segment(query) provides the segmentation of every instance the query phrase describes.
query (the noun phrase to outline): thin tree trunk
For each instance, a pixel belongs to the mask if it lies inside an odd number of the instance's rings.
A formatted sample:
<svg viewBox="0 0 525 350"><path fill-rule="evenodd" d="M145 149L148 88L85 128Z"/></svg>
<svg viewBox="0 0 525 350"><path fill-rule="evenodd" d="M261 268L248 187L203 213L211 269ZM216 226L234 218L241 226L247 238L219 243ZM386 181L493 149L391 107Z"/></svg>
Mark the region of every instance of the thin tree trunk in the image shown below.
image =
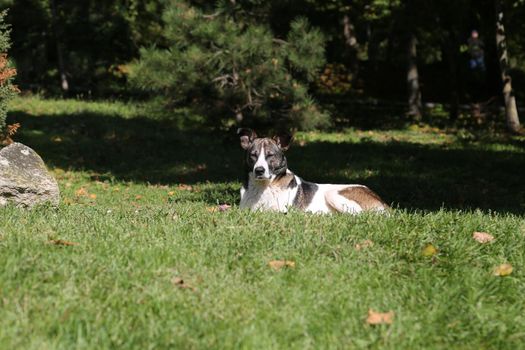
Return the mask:
<svg viewBox="0 0 525 350"><path fill-rule="evenodd" d="M64 52L62 44L62 33L56 8L55 0L50 0L50 6L51 10L53 31L54 31L56 41L56 45L58 64L62 90L67 93L69 90L69 83L67 77L67 72L65 67Z"/></svg>
<svg viewBox="0 0 525 350"><path fill-rule="evenodd" d="M446 42L443 49L448 61L449 75L450 103L450 108L449 115L452 120L457 119L459 112L459 104L460 100L459 87L458 70L458 66L457 62L460 60L458 56L459 48L457 44L457 40L452 30L451 29L447 44Z"/></svg>
<svg viewBox="0 0 525 350"><path fill-rule="evenodd" d="M359 68L358 55L358 44L356 36L354 27L348 15L344 15L343 20L343 32L345 40L346 48L347 46L350 56L350 67L352 74L354 80L357 76Z"/></svg>
<svg viewBox="0 0 525 350"><path fill-rule="evenodd" d="M408 96L408 105L409 107L408 114L416 118L416 120L420 120L422 115L422 109L421 94L419 82L419 76L417 64L417 40L414 34L410 34L408 44L408 61L407 74Z"/></svg>
<svg viewBox="0 0 525 350"><path fill-rule="evenodd" d="M521 128L516 103L515 95L512 88L511 76L508 73L509 66L505 32L503 20L503 9L501 0L495 0L496 14L496 42L500 66L501 76L503 87L502 91L505 104L505 110L507 127L510 131L515 133L519 132Z"/></svg>

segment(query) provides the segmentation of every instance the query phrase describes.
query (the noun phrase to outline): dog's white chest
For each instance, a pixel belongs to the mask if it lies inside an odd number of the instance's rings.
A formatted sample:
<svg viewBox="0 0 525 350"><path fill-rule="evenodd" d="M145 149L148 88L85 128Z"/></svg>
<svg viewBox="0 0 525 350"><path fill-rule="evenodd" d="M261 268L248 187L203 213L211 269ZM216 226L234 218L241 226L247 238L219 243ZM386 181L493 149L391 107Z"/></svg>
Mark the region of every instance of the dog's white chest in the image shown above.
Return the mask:
<svg viewBox="0 0 525 350"><path fill-rule="evenodd" d="M253 210L271 210L275 211L286 212L293 202L295 195L293 190L280 188L271 186L259 186L251 184L247 190L241 190L241 195L240 208L247 208Z"/></svg>

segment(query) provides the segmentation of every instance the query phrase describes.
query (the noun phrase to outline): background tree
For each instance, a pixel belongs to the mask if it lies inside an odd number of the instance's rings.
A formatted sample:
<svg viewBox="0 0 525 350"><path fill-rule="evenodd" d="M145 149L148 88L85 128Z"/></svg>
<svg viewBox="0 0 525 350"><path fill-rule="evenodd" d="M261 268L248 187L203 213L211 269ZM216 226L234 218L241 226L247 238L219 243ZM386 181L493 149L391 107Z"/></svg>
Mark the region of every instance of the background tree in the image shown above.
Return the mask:
<svg viewBox="0 0 525 350"><path fill-rule="evenodd" d="M498 52L498 57L500 64L501 75L503 88L502 90L505 106L506 123L509 130L515 133L519 132L521 128L518 113L515 96L512 87L512 79L508 72L508 56L504 22L504 14L501 0L495 0L496 18L496 41Z"/></svg>
<svg viewBox="0 0 525 350"><path fill-rule="evenodd" d="M311 28L305 19L300 18L293 21L285 38L276 37L267 25L259 24L258 18L267 12L259 12L245 3L243 7L231 2L222 3L210 13L205 13L203 8L180 1L173 1L164 12L164 40L167 44L167 49L152 47L141 51L141 60L132 68L132 80L138 87L165 96L164 106L170 107L189 104L200 113L205 114L215 125L228 125L233 116L238 124L246 123L263 127L289 128L294 127L309 129L327 124L328 118L318 108L308 93L308 85L316 76L317 71L324 62L323 38L319 31Z"/></svg>

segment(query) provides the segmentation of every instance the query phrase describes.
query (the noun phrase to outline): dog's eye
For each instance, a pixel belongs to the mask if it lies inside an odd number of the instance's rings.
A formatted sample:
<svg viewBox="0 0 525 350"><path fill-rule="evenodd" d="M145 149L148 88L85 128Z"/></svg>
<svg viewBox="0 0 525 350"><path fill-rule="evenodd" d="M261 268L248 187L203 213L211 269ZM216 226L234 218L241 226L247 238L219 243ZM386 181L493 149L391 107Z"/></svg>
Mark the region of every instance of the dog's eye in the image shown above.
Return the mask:
<svg viewBox="0 0 525 350"><path fill-rule="evenodd" d="M255 158L257 158L257 153L256 152L252 152L250 155L250 157Z"/></svg>
<svg viewBox="0 0 525 350"><path fill-rule="evenodd" d="M276 154L270 153L269 152L266 156L267 158L272 157Z"/></svg>

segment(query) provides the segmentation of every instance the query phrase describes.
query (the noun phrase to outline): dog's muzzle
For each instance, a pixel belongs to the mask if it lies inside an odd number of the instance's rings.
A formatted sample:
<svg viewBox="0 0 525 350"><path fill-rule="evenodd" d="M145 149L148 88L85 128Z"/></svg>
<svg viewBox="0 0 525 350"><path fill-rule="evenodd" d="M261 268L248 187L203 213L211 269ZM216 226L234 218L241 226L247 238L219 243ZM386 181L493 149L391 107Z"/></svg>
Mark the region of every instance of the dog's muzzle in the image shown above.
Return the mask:
<svg viewBox="0 0 525 350"><path fill-rule="evenodd" d="M264 167L258 167L254 168L254 174L256 178L260 179L264 178L265 171Z"/></svg>

